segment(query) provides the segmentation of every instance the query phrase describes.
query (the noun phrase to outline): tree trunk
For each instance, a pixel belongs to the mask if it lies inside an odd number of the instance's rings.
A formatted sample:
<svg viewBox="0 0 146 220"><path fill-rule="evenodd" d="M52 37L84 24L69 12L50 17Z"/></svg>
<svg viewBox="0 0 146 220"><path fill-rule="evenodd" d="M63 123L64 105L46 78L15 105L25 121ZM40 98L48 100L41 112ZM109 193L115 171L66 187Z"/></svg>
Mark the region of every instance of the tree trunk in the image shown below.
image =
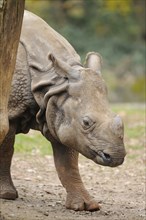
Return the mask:
<svg viewBox="0 0 146 220"><path fill-rule="evenodd" d="M11 87L11 83L14 70L15 66L17 50L21 31L22 20L24 11L24 6L25 0L0 0L0 144L1 144L3 140L9 129L8 114L8 105L9 95Z"/></svg>

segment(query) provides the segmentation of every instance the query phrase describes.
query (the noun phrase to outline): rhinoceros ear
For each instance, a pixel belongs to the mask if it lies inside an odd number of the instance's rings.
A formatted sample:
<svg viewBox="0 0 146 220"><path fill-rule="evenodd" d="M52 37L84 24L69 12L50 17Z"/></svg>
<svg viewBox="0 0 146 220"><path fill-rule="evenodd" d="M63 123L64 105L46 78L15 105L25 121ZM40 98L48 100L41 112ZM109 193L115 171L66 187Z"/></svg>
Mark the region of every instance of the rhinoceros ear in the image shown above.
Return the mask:
<svg viewBox="0 0 146 220"><path fill-rule="evenodd" d="M99 74L101 74L102 59L100 54L99 54L95 52L91 52L87 53L84 66L87 68L90 68L91 69Z"/></svg>
<svg viewBox="0 0 146 220"><path fill-rule="evenodd" d="M70 79L70 80L75 79L79 79L79 74L77 70L76 70L71 66L62 60L56 57L52 54L49 54L48 57L48 59L52 61L53 65L55 68L58 74L62 76L63 77Z"/></svg>

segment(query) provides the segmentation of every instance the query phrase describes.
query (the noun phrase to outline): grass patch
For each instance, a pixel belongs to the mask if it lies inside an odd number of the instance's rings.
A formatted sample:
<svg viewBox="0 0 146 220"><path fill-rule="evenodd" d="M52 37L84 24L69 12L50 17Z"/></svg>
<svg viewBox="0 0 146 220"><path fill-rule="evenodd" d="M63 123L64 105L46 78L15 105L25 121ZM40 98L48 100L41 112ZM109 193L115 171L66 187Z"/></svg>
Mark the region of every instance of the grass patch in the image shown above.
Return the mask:
<svg viewBox="0 0 146 220"><path fill-rule="evenodd" d="M137 159L138 155L136 154L129 154L127 155L129 159L134 160L132 159Z"/></svg>
<svg viewBox="0 0 146 220"><path fill-rule="evenodd" d="M131 145L129 148L133 150L144 150L144 146L135 144L136 145Z"/></svg>
<svg viewBox="0 0 146 220"><path fill-rule="evenodd" d="M120 104L113 104L111 107L111 108L113 111L114 112L121 115L122 116L124 117L122 118L126 118L126 116L129 116L127 117L133 121L131 121L132 123L136 120L135 119L139 118L139 119L144 121L146 116L145 111L145 104L134 104L122 103L124 104L118 103Z"/></svg>
<svg viewBox="0 0 146 220"><path fill-rule="evenodd" d="M125 128L125 132L128 137L131 138L141 138L139 137L144 136L145 130L145 128L142 124L141 126L139 125L131 127L130 128L126 126Z"/></svg>
<svg viewBox="0 0 146 220"><path fill-rule="evenodd" d="M37 132L33 132L29 134L20 134L16 135L15 146L15 151L19 153L31 154L35 154L44 155L52 154L52 150L50 142L44 137L39 133Z"/></svg>

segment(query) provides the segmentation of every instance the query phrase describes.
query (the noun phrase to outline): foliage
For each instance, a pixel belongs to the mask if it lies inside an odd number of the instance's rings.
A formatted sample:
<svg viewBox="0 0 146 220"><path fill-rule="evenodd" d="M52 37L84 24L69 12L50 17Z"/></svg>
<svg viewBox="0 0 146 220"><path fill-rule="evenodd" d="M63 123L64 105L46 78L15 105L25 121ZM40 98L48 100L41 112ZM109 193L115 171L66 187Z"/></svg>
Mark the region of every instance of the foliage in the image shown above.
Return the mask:
<svg viewBox="0 0 146 220"><path fill-rule="evenodd" d="M142 100L144 100L146 95L145 92L145 88L146 90L145 85L145 80L143 76L139 77L138 77L136 81L133 83L132 88L131 88L134 94L140 96L138 97Z"/></svg>
<svg viewBox="0 0 146 220"><path fill-rule="evenodd" d="M26 0L26 8L37 14L45 20L66 38L75 48L84 60L86 52L94 50L99 52L103 56L105 77L108 78L106 74L110 74L112 72L114 80L116 84L114 88L108 81L109 87L114 95L109 98L113 101L144 101L143 89L135 95L135 89L133 89L133 85L139 78L143 79L143 83L144 85L145 71L145 43L146 39L145 20L145 0L78 0ZM120 86L121 82L126 80L127 82L126 89ZM126 92L129 95L125 95L125 90ZM120 96L118 95L120 90Z"/></svg>

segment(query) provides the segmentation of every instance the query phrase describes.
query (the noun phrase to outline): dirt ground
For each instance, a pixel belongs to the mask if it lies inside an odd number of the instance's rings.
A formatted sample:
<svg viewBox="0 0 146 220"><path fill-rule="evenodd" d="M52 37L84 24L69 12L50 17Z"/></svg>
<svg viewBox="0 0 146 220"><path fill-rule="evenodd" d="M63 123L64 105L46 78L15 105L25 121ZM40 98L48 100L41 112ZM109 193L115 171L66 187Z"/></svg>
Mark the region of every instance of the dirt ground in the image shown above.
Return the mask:
<svg viewBox="0 0 146 220"><path fill-rule="evenodd" d="M124 164L122 166L115 168L109 168L97 165L93 162L83 157L80 158L80 172L86 186L89 191L100 203L102 207L100 211L94 212L86 212L88 211L77 212L65 209L65 201L66 193L59 180L55 169L52 156L47 156L43 157L39 156L27 156L15 154L13 161L12 172L14 183L19 193L19 197L16 201L2 200L0 202L1 215L0 220L87 220L138 220L142 220L146 219L145 214L146 209L145 205L145 183L144 158L143 153L137 151L137 155L135 159L127 157Z"/></svg>

